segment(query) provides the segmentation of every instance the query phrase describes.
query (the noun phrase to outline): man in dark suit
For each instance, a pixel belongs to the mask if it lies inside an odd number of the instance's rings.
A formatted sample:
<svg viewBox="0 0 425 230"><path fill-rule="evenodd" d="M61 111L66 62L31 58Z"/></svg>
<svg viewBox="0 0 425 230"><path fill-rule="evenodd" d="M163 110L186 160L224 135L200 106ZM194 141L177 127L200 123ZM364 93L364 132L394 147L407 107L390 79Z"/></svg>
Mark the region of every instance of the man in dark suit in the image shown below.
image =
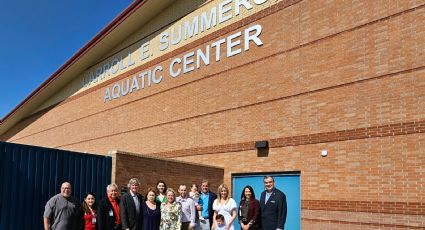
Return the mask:
<svg viewBox="0 0 425 230"><path fill-rule="evenodd" d="M107 186L107 197L101 200L98 206L97 213L97 225L98 229L103 230L121 230L121 225L119 208L120 200L118 197L118 186L114 183Z"/></svg>
<svg viewBox="0 0 425 230"><path fill-rule="evenodd" d="M214 211L212 207L214 201L217 197L217 195L209 190L209 183L207 180L203 180L201 186L201 192L199 200L199 205L201 205L202 209L201 214L202 212L202 216L199 217L199 223L198 221L196 229L207 230L211 229L213 223L213 219Z"/></svg>
<svg viewBox="0 0 425 230"><path fill-rule="evenodd" d="M262 230L278 230L283 229L286 221L287 213L287 206L286 197L284 193L276 188L275 187L275 182L273 177L269 176L265 176L264 179L265 191L262 192L260 202L261 216L261 220Z"/></svg>
<svg viewBox="0 0 425 230"><path fill-rule="evenodd" d="M122 229L127 230L141 230L143 225L143 221L142 204L143 200L142 195L138 193L138 189L140 185L139 181L135 178L131 178L128 184L129 192L124 195L123 196L120 203L120 215L121 219Z"/></svg>

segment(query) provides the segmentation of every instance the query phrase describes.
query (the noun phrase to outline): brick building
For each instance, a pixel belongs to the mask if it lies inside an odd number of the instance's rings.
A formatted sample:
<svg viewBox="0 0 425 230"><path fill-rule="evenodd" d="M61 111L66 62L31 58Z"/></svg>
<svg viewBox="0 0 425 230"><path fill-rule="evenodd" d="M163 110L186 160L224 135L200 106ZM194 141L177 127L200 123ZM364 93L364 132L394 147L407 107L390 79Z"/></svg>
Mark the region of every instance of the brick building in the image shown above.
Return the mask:
<svg viewBox="0 0 425 230"><path fill-rule="evenodd" d="M238 1L225 0L165 1L141 0L132 4L1 121L0 140L4 141L101 154L116 150L193 163L201 163L224 168L223 182L231 185L234 175L249 173L298 173L300 177L301 228L307 229L424 229L425 222L425 1L367 1L260 0ZM268 147L265 152L255 147L259 141L267 141ZM327 150L328 157L321 157L322 150Z"/></svg>

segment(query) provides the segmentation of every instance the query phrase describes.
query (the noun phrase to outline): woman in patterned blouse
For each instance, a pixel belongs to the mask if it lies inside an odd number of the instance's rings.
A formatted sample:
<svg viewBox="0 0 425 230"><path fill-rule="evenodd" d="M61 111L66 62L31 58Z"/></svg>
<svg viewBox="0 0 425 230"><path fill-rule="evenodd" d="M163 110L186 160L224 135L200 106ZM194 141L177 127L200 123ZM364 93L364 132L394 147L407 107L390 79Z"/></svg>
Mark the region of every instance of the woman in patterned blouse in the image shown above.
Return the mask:
<svg viewBox="0 0 425 230"><path fill-rule="evenodd" d="M170 188L168 188L166 192L167 201L166 202L161 204L161 215L160 230L180 230L181 228L181 215L182 211L181 204L176 202L175 201L175 195L176 195L174 190Z"/></svg>

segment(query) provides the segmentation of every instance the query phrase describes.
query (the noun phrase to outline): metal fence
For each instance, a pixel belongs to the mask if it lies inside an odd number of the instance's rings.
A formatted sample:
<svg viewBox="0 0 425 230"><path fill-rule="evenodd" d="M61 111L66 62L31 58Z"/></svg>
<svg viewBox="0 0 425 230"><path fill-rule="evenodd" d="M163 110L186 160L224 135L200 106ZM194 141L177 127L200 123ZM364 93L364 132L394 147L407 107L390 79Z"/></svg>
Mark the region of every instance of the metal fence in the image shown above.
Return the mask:
<svg viewBox="0 0 425 230"><path fill-rule="evenodd" d="M0 142L0 230L19 229L42 229L42 223L44 207L48 199L59 192L61 183L65 181L70 181L73 188L72 195L81 200L86 192L94 192L97 196L97 201L106 195L106 187L111 181L112 158L104 156L94 155L40 147Z"/></svg>

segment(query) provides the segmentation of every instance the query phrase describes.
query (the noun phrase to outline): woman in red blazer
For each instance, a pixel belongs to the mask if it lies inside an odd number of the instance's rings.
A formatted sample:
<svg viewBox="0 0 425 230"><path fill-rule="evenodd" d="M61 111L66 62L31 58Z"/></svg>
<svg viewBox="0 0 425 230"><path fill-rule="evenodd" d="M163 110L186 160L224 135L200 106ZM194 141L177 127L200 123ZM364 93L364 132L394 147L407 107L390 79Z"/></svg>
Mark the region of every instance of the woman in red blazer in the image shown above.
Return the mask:
<svg viewBox="0 0 425 230"><path fill-rule="evenodd" d="M255 194L253 188L247 184L242 191L240 205L239 203L238 218L239 222L242 230L255 230L259 229L260 224L259 226L260 210L259 201L255 199Z"/></svg>

